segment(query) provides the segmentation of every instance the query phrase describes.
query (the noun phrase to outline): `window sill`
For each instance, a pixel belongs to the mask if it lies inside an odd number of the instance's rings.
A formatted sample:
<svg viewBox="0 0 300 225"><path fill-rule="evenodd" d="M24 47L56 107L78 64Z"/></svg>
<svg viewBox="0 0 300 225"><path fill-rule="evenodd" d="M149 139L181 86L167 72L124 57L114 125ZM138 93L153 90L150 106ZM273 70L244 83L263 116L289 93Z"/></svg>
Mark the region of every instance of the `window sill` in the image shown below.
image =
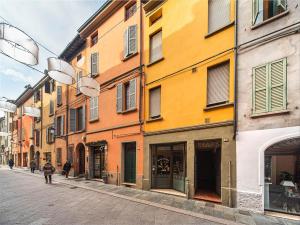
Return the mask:
<svg viewBox="0 0 300 225"><path fill-rule="evenodd" d="M99 76L99 73L93 75L91 75L91 78L95 78Z"/></svg>
<svg viewBox="0 0 300 225"><path fill-rule="evenodd" d="M220 28L205 35L205 38L208 38L215 35L216 34L234 25L235 23L235 21L233 21L228 24Z"/></svg>
<svg viewBox="0 0 300 225"><path fill-rule="evenodd" d="M146 120L146 123L155 122L155 121L159 121L163 120L163 117L159 116L161 117L153 118L148 118L150 119Z"/></svg>
<svg viewBox="0 0 300 225"><path fill-rule="evenodd" d="M148 67L149 67L164 60L164 57L161 57L161 58L154 61L146 65Z"/></svg>
<svg viewBox="0 0 300 225"><path fill-rule="evenodd" d="M51 117L55 114L49 114L49 117Z"/></svg>
<svg viewBox="0 0 300 225"><path fill-rule="evenodd" d="M290 110L280 110L282 111L267 112L266 113L254 114L250 115L250 118L254 118L253 119L257 118L270 116L275 115L287 114L291 112Z"/></svg>
<svg viewBox="0 0 300 225"><path fill-rule="evenodd" d="M118 112L118 114L125 114L137 111L137 108L131 108L133 109L129 109L121 112Z"/></svg>
<svg viewBox="0 0 300 225"><path fill-rule="evenodd" d="M77 93L75 95L76 97L82 94L81 92Z"/></svg>
<svg viewBox="0 0 300 225"><path fill-rule="evenodd" d="M57 104L57 108L58 107L62 106L62 104Z"/></svg>
<svg viewBox="0 0 300 225"><path fill-rule="evenodd" d="M69 135L77 134L85 132L85 130L81 130L79 131L69 132Z"/></svg>
<svg viewBox="0 0 300 225"><path fill-rule="evenodd" d="M287 15L289 12L289 10L286 10L286 11L279 14L268 19L264 21L259 23L259 24L254 25L250 28L253 30L260 27L273 21Z"/></svg>
<svg viewBox="0 0 300 225"><path fill-rule="evenodd" d="M226 104L221 104L212 106L208 106L202 110L207 111L208 111L217 109L229 107L234 105L234 103L224 103Z"/></svg>
<svg viewBox="0 0 300 225"><path fill-rule="evenodd" d="M123 63L124 62L132 58L137 55L138 55L138 52L134 52L136 53L133 53L129 55L122 59Z"/></svg>
<svg viewBox="0 0 300 225"><path fill-rule="evenodd" d="M99 118L97 118L95 119L89 120L89 124L90 123L98 122L99 120Z"/></svg>

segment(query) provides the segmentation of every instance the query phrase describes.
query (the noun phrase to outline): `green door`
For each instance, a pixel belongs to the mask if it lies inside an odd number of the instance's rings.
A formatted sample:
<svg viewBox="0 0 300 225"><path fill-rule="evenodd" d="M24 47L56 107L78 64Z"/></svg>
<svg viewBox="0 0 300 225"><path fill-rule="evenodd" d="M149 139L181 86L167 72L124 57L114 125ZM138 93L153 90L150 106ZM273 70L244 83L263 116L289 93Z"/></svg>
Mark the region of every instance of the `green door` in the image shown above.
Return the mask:
<svg viewBox="0 0 300 225"><path fill-rule="evenodd" d="M124 153L124 168L125 172L124 177L124 181L127 183L136 183L136 144L134 143L127 143L125 144Z"/></svg>

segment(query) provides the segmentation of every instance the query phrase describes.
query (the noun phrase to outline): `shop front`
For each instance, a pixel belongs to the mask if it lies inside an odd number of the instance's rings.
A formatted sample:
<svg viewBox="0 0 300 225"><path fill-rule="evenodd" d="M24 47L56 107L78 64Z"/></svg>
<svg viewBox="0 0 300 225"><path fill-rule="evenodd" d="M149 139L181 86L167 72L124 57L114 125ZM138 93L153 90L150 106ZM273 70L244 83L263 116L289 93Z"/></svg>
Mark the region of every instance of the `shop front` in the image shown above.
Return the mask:
<svg viewBox="0 0 300 225"><path fill-rule="evenodd" d="M85 144L88 146L89 150L89 177L95 179L103 179L105 176L105 156L107 148L107 142L105 141L99 141L97 142L92 142Z"/></svg>

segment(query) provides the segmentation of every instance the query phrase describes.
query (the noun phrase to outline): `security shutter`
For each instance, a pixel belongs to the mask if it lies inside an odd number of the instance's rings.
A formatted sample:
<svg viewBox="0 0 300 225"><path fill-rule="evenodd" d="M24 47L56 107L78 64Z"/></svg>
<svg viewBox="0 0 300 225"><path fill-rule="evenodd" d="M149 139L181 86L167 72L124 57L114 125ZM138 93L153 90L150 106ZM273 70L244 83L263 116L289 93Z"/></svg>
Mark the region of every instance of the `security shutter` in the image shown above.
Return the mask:
<svg viewBox="0 0 300 225"><path fill-rule="evenodd" d="M208 70L208 76L207 80L208 83L207 87L208 91L207 100L207 105L211 105L225 103L229 101L229 62L228 62L221 64L209 69Z"/></svg>
<svg viewBox="0 0 300 225"><path fill-rule="evenodd" d="M270 111L274 111L286 109L286 59L282 59L284 60L281 60L270 63L270 99L269 103Z"/></svg>
<svg viewBox="0 0 300 225"><path fill-rule="evenodd" d="M117 112L122 112L123 108L123 84L118 84L117 87L117 93L116 102Z"/></svg>
<svg viewBox="0 0 300 225"><path fill-rule="evenodd" d="M129 54L133 54L137 52L137 25L133 25L128 28L129 37L128 38L129 41L128 46L128 52Z"/></svg>
<svg viewBox="0 0 300 225"><path fill-rule="evenodd" d="M129 88L129 108L131 109L136 107L136 79L132 79L131 81L130 79Z"/></svg>
<svg viewBox="0 0 300 225"><path fill-rule="evenodd" d="M71 132L75 132L76 130L76 109L70 109L70 130Z"/></svg>
<svg viewBox="0 0 300 225"><path fill-rule="evenodd" d="M150 46L151 50L150 55L150 62L154 62L162 58L162 31L161 31L151 36L150 41Z"/></svg>
<svg viewBox="0 0 300 225"><path fill-rule="evenodd" d="M208 3L208 32L210 33L219 29L229 24L230 22L230 0L209 0Z"/></svg>
<svg viewBox="0 0 300 225"><path fill-rule="evenodd" d="M61 105L62 103L62 86L57 86L57 105Z"/></svg>
<svg viewBox="0 0 300 225"><path fill-rule="evenodd" d="M253 112L256 113L266 112L268 109L267 101L268 97L268 92L267 88L268 84L267 65L262 65L264 66L260 66L253 69Z"/></svg>
<svg viewBox="0 0 300 225"><path fill-rule="evenodd" d="M161 87L159 87L151 89L149 94L150 96L150 104L149 102L150 108L150 118L155 118L160 117L161 113Z"/></svg>
<svg viewBox="0 0 300 225"><path fill-rule="evenodd" d="M91 56L91 75L94 76L98 74L98 62L99 64L98 60L99 61L98 57L98 53L92 53Z"/></svg>
<svg viewBox="0 0 300 225"><path fill-rule="evenodd" d="M124 55L124 59L125 58L127 57L129 53L128 38L128 29L126 29L123 36L124 48L124 53L123 51Z"/></svg>

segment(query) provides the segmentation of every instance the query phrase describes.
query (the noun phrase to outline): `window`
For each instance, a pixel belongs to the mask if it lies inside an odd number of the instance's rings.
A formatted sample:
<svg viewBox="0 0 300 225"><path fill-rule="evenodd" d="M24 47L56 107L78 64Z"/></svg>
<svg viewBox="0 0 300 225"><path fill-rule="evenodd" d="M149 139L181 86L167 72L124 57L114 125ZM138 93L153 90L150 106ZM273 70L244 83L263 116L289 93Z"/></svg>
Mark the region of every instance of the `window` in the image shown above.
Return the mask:
<svg viewBox="0 0 300 225"><path fill-rule="evenodd" d="M125 20L129 19L131 17L135 14L137 10L137 5L135 1L133 4L131 4L125 8Z"/></svg>
<svg viewBox="0 0 300 225"><path fill-rule="evenodd" d="M149 17L149 26L153 25L153 24L159 20L162 16L162 8L159 9L159 10L154 13L154 14Z"/></svg>
<svg viewBox="0 0 300 225"><path fill-rule="evenodd" d="M81 93L79 89L79 81L82 76L82 71L78 71L80 72L77 72L77 76L76 81L77 81L76 84L76 95L79 95Z"/></svg>
<svg viewBox="0 0 300 225"><path fill-rule="evenodd" d="M91 56L91 75L92 77L98 75L99 71L99 54L97 53L92 53Z"/></svg>
<svg viewBox="0 0 300 225"><path fill-rule="evenodd" d="M54 134L55 130L54 125L49 126L46 130L46 140L48 144L49 142L49 144L54 142Z"/></svg>
<svg viewBox="0 0 300 225"><path fill-rule="evenodd" d="M41 98L40 94L40 90L37 90L34 94L34 103L35 103L41 100L41 99L40 96Z"/></svg>
<svg viewBox="0 0 300 225"><path fill-rule="evenodd" d="M54 104L53 100L50 100L49 105L49 116L52 116L54 113Z"/></svg>
<svg viewBox="0 0 300 225"><path fill-rule="evenodd" d="M133 79L128 82L119 84L117 86L117 112L120 113L124 111L130 110L136 108L136 79Z"/></svg>
<svg viewBox="0 0 300 225"><path fill-rule="evenodd" d="M96 97L91 97L90 100L90 112L89 117L90 119L88 120L92 121L98 119L98 96Z"/></svg>
<svg viewBox="0 0 300 225"><path fill-rule="evenodd" d="M35 130L35 146L39 146L40 144L40 130Z"/></svg>
<svg viewBox="0 0 300 225"><path fill-rule="evenodd" d="M207 84L207 106L211 106L221 104L228 103L229 101L229 83L230 63L226 62L212 67L208 69Z"/></svg>
<svg viewBox="0 0 300 225"><path fill-rule="evenodd" d="M61 165L62 163L62 149L61 148L57 148L56 151L56 161L57 165Z"/></svg>
<svg viewBox="0 0 300 225"><path fill-rule="evenodd" d="M73 152L74 146L68 146L67 159L72 165L73 163Z"/></svg>
<svg viewBox="0 0 300 225"><path fill-rule="evenodd" d="M77 62L80 61L81 57L82 59L82 55L80 53L78 56L77 54L76 60L77 58Z"/></svg>
<svg viewBox="0 0 300 225"><path fill-rule="evenodd" d="M97 45L98 39L98 32L97 32L91 36L91 47L95 45L96 43Z"/></svg>
<svg viewBox="0 0 300 225"><path fill-rule="evenodd" d="M252 16L253 25L259 24L260 23L281 13L287 10L287 0L261 0L253 0L252 11L253 15Z"/></svg>
<svg viewBox="0 0 300 225"><path fill-rule="evenodd" d="M57 86L57 104L58 106L62 105L62 86Z"/></svg>
<svg viewBox="0 0 300 225"><path fill-rule="evenodd" d="M230 22L230 0L209 0L208 3L208 33L211 33L229 24Z"/></svg>
<svg viewBox="0 0 300 225"><path fill-rule="evenodd" d="M55 134L56 136L60 136L64 135L64 116L59 116L56 118L55 125L55 129L56 133Z"/></svg>
<svg viewBox="0 0 300 225"><path fill-rule="evenodd" d="M125 58L137 52L137 25L132 25L134 26L130 26L125 30L124 35L124 58Z"/></svg>
<svg viewBox="0 0 300 225"><path fill-rule="evenodd" d="M45 89L45 93L52 94L53 91L54 93L55 89L55 81L51 79L51 80L45 82L44 89Z"/></svg>
<svg viewBox="0 0 300 225"><path fill-rule="evenodd" d="M287 103L286 94L286 58L262 65L253 69L253 114L261 113L278 111L286 109L286 101Z"/></svg>
<svg viewBox="0 0 300 225"><path fill-rule="evenodd" d="M47 152L43 154L45 154L45 156L46 162L50 161L50 164L52 162L51 157L51 152Z"/></svg>
<svg viewBox="0 0 300 225"><path fill-rule="evenodd" d="M160 31L150 37L150 63L160 60L163 56L162 55L162 31Z"/></svg>
<svg viewBox="0 0 300 225"><path fill-rule="evenodd" d="M84 106L74 109L70 109L70 131L72 132L81 131L85 129L85 107Z"/></svg>
<svg viewBox="0 0 300 225"><path fill-rule="evenodd" d="M150 109L150 113L149 117L152 119L161 117L161 87L155 87L157 88L150 89L149 94L150 98L149 105Z"/></svg>

